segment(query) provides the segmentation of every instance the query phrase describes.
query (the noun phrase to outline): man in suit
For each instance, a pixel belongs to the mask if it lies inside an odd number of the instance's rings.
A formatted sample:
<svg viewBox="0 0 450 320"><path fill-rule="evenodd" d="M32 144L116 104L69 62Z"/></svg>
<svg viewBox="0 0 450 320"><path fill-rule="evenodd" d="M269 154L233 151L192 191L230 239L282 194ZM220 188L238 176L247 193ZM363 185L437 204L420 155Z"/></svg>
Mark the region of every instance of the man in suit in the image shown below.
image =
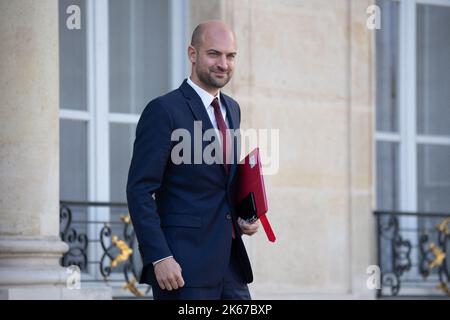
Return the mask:
<svg viewBox="0 0 450 320"><path fill-rule="evenodd" d="M144 110L137 126L133 154L128 177L127 190L128 205L144 265L140 282L152 285L154 299L251 299L247 284L253 281L252 271L242 239L242 234L252 235L257 231L259 223L246 223L237 217L234 207L234 195L238 157L237 137L229 132L230 129L238 129L240 125L240 108L237 102L220 91L232 77L237 49L235 35L228 25L220 21L208 21L201 24L194 30L188 52L192 67L191 75L179 88L150 102ZM202 132L213 130L216 134L215 142L220 144L214 158L225 160L212 163L202 160L197 164L199 152L195 153L194 131L198 129L200 123ZM173 141L172 134L177 128L188 132L193 139L188 143L192 151L183 150L183 158L193 161L174 161L174 146L180 141ZM200 141L202 156L210 141Z"/></svg>

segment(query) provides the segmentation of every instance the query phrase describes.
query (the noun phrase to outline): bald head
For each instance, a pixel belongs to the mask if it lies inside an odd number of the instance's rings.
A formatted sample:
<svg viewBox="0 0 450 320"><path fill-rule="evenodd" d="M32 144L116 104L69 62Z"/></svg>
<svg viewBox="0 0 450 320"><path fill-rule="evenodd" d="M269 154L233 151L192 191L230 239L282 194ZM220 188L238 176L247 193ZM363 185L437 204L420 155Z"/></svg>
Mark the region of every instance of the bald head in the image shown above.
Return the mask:
<svg viewBox="0 0 450 320"><path fill-rule="evenodd" d="M204 42L208 40L212 37L219 37L231 39L235 42L236 38L233 31L227 24L220 20L211 20L200 23L193 31L191 42L191 45L198 50Z"/></svg>
<svg viewBox="0 0 450 320"><path fill-rule="evenodd" d="M234 67L234 61L237 51L236 39L234 33L228 25L221 21L215 20L204 22L198 25L193 32L191 44L188 49L188 55L192 65L191 80L201 87L209 92L213 95L216 95L219 89L226 85L230 80L232 76Z"/></svg>

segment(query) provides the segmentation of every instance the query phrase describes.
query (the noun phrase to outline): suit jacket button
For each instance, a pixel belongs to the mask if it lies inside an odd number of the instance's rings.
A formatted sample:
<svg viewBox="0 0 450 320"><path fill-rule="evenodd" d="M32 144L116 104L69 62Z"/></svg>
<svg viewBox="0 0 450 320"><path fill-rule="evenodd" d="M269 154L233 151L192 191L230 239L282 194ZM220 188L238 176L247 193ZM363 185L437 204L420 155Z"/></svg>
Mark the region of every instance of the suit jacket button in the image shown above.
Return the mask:
<svg viewBox="0 0 450 320"><path fill-rule="evenodd" d="M228 213L226 216L227 221L228 220L231 220L231 214Z"/></svg>

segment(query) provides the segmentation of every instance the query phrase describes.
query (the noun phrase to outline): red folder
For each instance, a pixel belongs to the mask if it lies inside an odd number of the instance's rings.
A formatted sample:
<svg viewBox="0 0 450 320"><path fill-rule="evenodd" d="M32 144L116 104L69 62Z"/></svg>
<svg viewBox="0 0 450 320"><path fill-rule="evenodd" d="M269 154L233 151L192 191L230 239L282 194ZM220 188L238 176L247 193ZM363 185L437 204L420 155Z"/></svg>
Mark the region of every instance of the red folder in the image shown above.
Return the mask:
<svg viewBox="0 0 450 320"><path fill-rule="evenodd" d="M256 148L251 152L238 164L237 179L236 209L239 216L246 221L251 222L260 219L262 225L269 240L273 243L276 239L273 231L267 218L266 214L268 210L267 200L262 172L262 168L259 151L259 148Z"/></svg>

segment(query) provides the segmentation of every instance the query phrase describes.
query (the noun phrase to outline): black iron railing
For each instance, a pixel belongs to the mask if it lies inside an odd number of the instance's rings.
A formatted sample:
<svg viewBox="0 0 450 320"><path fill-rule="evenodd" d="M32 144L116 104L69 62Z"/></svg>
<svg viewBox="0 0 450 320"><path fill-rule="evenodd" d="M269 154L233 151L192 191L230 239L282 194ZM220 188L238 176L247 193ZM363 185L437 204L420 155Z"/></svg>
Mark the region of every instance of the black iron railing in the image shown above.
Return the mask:
<svg viewBox="0 0 450 320"><path fill-rule="evenodd" d="M378 263L381 273L381 287L377 292L378 298L389 297L450 297L450 279L449 275L450 263L450 214L411 213L403 212L392 212L376 211L377 227L377 245Z"/></svg>
<svg viewBox="0 0 450 320"><path fill-rule="evenodd" d="M60 235L63 241L67 243L70 249L61 259L61 265L67 267L74 265L79 267L81 271L81 285L86 286L104 284L113 288L113 298L128 298L132 297L151 298L151 290L149 286L139 285L137 281L142 264L135 236L126 203L86 202L60 201Z"/></svg>

